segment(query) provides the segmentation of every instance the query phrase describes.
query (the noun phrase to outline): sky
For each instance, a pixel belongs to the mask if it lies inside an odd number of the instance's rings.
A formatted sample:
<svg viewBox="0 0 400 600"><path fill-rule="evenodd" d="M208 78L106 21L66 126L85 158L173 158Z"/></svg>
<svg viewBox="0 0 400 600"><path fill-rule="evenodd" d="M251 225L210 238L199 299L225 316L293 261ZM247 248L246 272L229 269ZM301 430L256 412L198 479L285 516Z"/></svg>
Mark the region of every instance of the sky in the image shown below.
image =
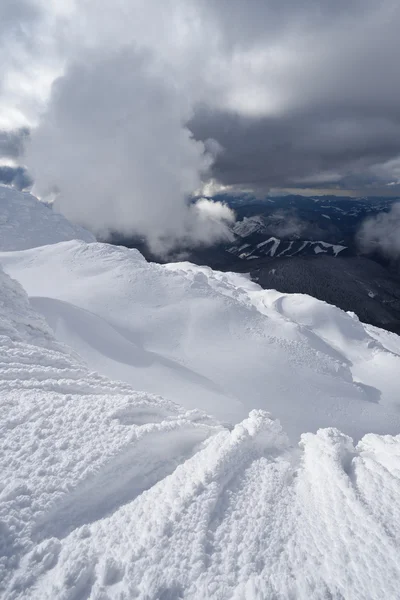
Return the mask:
<svg viewBox="0 0 400 600"><path fill-rule="evenodd" d="M400 80L398 73L400 6L398 0L143 0L2 0L0 7L0 180L22 187L34 180L34 193L52 199L63 213L102 234L112 230L150 236L153 247L168 246L173 239L204 242L229 236L227 224L234 218L221 206L216 212L205 203L193 208L187 204L188 195L206 190L250 191L258 195L281 190L358 195L400 195Z"/></svg>

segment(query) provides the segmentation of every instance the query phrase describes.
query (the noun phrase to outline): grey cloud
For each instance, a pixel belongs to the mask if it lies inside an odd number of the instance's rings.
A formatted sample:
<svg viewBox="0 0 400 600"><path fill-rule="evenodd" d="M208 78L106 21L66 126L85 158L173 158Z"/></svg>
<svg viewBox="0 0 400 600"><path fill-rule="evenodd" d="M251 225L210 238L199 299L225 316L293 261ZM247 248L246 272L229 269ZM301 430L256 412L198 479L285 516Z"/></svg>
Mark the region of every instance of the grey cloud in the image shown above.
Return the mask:
<svg viewBox="0 0 400 600"><path fill-rule="evenodd" d="M3 0L0 4L0 40L2 41L13 36L24 37L26 33L24 29L26 25L35 21L40 15L40 10L38 4L29 0Z"/></svg>
<svg viewBox="0 0 400 600"><path fill-rule="evenodd" d="M391 180L390 172L379 178L374 167L400 154L400 123L384 118L361 119L355 116L325 115L324 119L316 115L299 112L295 115L284 115L274 118L252 118L202 109L189 124L197 140L212 135L226 150L217 156L212 175L224 185L242 185L255 188L282 187L324 187L363 187L366 181L382 185Z"/></svg>
<svg viewBox="0 0 400 600"><path fill-rule="evenodd" d="M254 50L254 57L245 64L240 74L248 86L246 101L255 101L256 111L248 116L238 109L209 104L198 111L191 125L198 140L211 134L225 147L225 153L216 160L214 174L222 183L261 186L295 186L300 181L305 185L318 175L320 188L323 180L319 175L327 173L326 185L331 188L333 174L337 175L335 185L341 187L351 178L354 185L362 187L363 179L373 178L382 163L400 155L400 80L398 76L398 33L400 25L400 4L393 0L385 0L379 4L371 2L286 2L278 3L255 1L248 3L235 2L222 10L224 2L212 4L219 15L222 30L229 36L229 22L235 22L232 44L244 42ZM267 48L273 49L263 62L256 56ZM375 176L376 185L383 185L391 180L388 172L386 180ZM258 84L254 90L251 84L252 72ZM237 57L239 53L237 49L232 56ZM226 14L226 27L222 23Z"/></svg>
<svg viewBox="0 0 400 600"><path fill-rule="evenodd" d="M26 127L21 129L12 131L0 131L0 158L5 158L16 159L22 155L24 147L24 144L29 135L29 131Z"/></svg>
<svg viewBox="0 0 400 600"><path fill-rule="evenodd" d="M0 183L7 185L11 185L16 188L22 190L29 188L33 182L30 176L26 170L22 167L18 167L0 166Z"/></svg>

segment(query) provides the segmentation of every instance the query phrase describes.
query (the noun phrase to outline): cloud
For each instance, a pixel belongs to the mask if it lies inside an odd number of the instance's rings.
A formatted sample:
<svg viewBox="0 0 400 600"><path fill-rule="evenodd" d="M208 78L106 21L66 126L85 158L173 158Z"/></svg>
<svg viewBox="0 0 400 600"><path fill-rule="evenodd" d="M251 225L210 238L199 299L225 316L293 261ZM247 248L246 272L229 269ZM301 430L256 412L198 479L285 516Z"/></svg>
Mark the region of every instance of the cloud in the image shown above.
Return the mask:
<svg viewBox="0 0 400 600"><path fill-rule="evenodd" d="M295 239L301 237L302 233L308 228L310 228L310 224L303 221L296 215L288 211L276 211L268 217L268 229L272 235L274 235L279 238L284 238Z"/></svg>
<svg viewBox="0 0 400 600"><path fill-rule="evenodd" d="M73 63L54 85L47 111L37 129L32 132L25 159L35 180L34 192L43 197L55 196L55 207L73 221L78 222L105 238L110 231L145 236L152 251L160 253L190 238L191 243L211 243L227 236L225 222L232 218L228 208L201 201L195 205L189 204L189 197L201 184L202 175L209 169L213 157L202 142L195 140L185 125L191 114L191 107L171 80L148 53L129 48L112 55L103 56L89 52L78 62Z"/></svg>
<svg viewBox="0 0 400 600"><path fill-rule="evenodd" d="M1 166L0 164L0 183L7 185L10 185L20 190L24 190L31 186L33 182L30 176L27 172L23 167L13 167L5 165Z"/></svg>
<svg viewBox="0 0 400 600"><path fill-rule="evenodd" d="M38 127L26 156L40 189L59 189L58 207L71 217L82 219L96 229L134 227L148 235L153 222L153 241L186 236L190 211L185 199L210 177L220 189L246 189L262 196L271 188L352 189L367 193L397 193L397 188L387 184L399 181L400 147L400 80L398 76L398 32L400 24L399 0L322 0L316 1L232 0L114 0L86 0L82 2L63 0L6 0L7 12L1 49L0 126L9 131L22 126ZM160 199L165 184L165 202ZM170 149L164 138L171 136Z"/></svg>
<svg viewBox="0 0 400 600"><path fill-rule="evenodd" d="M22 128L17 130L11 131L0 131L0 158L16 159L23 154L24 143L29 135L29 130L26 128Z"/></svg>
<svg viewBox="0 0 400 600"><path fill-rule="evenodd" d="M396 260L400 258L400 202L394 204L388 213L384 212L380 213L374 217L368 218L364 221L357 235L357 241L362 252L367 253L378 253L388 258Z"/></svg>

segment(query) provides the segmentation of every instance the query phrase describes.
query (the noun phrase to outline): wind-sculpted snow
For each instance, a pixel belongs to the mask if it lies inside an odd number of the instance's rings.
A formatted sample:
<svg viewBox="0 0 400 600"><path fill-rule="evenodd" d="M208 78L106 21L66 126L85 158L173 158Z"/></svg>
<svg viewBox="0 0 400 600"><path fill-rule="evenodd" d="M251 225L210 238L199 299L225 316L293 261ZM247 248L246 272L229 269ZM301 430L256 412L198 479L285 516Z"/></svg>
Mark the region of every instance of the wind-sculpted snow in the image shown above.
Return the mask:
<svg viewBox="0 0 400 600"><path fill-rule="evenodd" d="M7 600L126 600L203 600L330 599L372 600L397 599L400 574L400 436L367 434L357 444L333 427L302 435L299 443L291 444L279 423L263 410L252 410L247 418L233 427L223 427L200 411L189 411L159 397L133 391L129 384L111 381L87 369L80 358L52 336L57 305L51 304L50 325L36 313L22 287L0 271L0 595ZM216 274L186 265L150 269L138 254L94 244L61 244L66 258L65 269L75 270L70 250L94 287L90 317L80 316L75 333L88 323L99 328L99 336L110 335L114 353L120 348L116 322L130 313L117 311L112 326L96 314L107 306L107 293L102 301L96 293L99 282L116 284L122 277L125 293L133 289L139 302L135 305L130 297L123 300L149 324L149 313L144 312L144 286L152 284L152 293L162 291L175 329L181 325L175 311L178 302L185 317L196 309L191 291L199 300L205 292L217 328L221 313L217 297L228 314L231 309L245 320L245 330L275 319L282 329L308 332L305 339L333 360L350 352L355 364L382 355L396 357L396 339L374 329L370 334L353 316L334 311L318 302L308 320L305 306L314 300L263 292L240 276ZM64 273L60 261L53 274L61 294L85 294L85 280L61 284ZM35 255L22 253L32 268L47 252L40 248ZM189 307L175 289L178 281L190 295ZM126 272L126 256L140 272L140 278ZM69 321L78 309L62 305ZM8 266L17 264L20 256L10 254ZM236 334L231 318L222 324ZM137 331L137 360L143 359ZM161 322L155 316L154 337ZM217 344L219 329L211 337ZM81 259L93 255L97 262Z"/></svg>
<svg viewBox="0 0 400 600"><path fill-rule="evenodd" d="M0 249L4 251L25 249L72 239L80 239L89 242L95 241L95 237L88 231L76 225L71 224L66 218L39 201L29 193L21 192L15 189L0 185Z"/></svg>
<svg viewBox="0 0 400 600"><path fill-rule="evenodd" d="M193 453L197 445L220 427L199 411L188 412L165 400L143 393L134 392L127 384L112 382L88 370L67 348L55 341L46 322L33 311L22 288L0 271L0 544L0 589L8 585L15 569L23 573L14 580L4 597L15 597L29 587L32 574L51 567L59 544L54 538L61 538L77 527L110 514L175 469L177 464ZM23 556L31 550L38 564L27 565Z"/></svg>
<svg viewBox="0 0 400 600"><path fill-rule="evenodd" d="M247 599L292 598L308 600L326 598L376 599L397 597L400 572L399 521L396 500L400 491L397 468L399 464L399 439L370 436L355 449L350 439L335 430L324 430L315 435L304 435L299 452L291 451L278 426L263 413L255 411L231 432L222 432L211 439L205 448L181 465L169 476L107 519L76 530L60 544L57 566L38 581L31 598L124 598Z"/></svg>
<svg viewBox="0 0 400 600"><path fill-rule="evenodd" d="M246 418L251 409L265 409L280 421L294 444L305 430L315 432L320 427L337 427L357 441L367 432L396 434L400 430L399 393L400 350L396 353L356 318L334 307L304 295L287 295L261 288L240 274L218 272L186 263L159 265L146 262L138 251L104 244L72 241L20 252L0 253L0 261L9 274L19 280L28 292L34 307L45 316L57 339L67 344L83 357L91 368L111 378L125 381L135 388L162 395L190 409L200 408L224 422L234 424Z"/></svg>

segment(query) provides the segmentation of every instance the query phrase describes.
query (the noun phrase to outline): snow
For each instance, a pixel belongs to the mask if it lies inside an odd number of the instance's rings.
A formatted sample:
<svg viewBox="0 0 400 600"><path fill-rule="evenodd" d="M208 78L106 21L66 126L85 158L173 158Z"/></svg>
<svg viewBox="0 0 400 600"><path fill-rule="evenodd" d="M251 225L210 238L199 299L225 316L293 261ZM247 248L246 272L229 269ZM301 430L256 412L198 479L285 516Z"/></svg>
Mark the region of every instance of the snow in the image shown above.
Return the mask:
<svg viewBox="0 0 400 600"><path fill-rule="evenodd" d="M357 316L304 295L263 290L246 276L220 272L186 263L159 265L147 263L138 251L84 240L62 241L65 229L53 231L57 243L26 249L23 231L15 239L23 249L0 253L0 304L0 596L6 600L176 600L248 600L397 599L400 574L400 422L398 384L400 337L360 322ZM36 237L40 245L49 223L37 222L44 232ZM13 238L9 220L6 238ZM34 242L34 228L26 234Z"/></svg>
<svg viewBox="0 0 400 600"><path fill-rule="evenodd" d="M319 244L325 248L332 248L334 255L336 256L343 250L347 248L348 247L338 244L330 244L326 242L320 241L317 243Z"/></svg>
<svg viewBox="0 0 400 600"><path fill-rule="evenodd" d="M245 217L240 221L235 224L233 228L234 233L239 236L244 238L252 233L257 232L261 232L264 227L264 223L263 219L261 215L257 215L250 217Z"/></svg>
<svg viewBox="0 0 400 600"><path fill-rule="evenodd" d="M291 250L294 243L294 241L290 241L288 246L283 251L278 254L278 257L280 257L284 255L289 253ZM289 256L291 256L290 254Z"/></svg>
<svg viewBox="0 0 400 600"><path fill-rule="evenodd" d="M296 443L303 432L334 426L358 440L368 432L397 434L400 422L398 386L396 373L400 367L400 359L369 335L364 325L340 310L306 296L288 295L262 289L239 274L222 273L185 263L162 265L147 263L138 251L106 244L71 241L24 251L0 253L0 261L5 271L20 282L27 291L35 308L43 314L58 340L66 344L84 359L90 368L108 377L129 383L136 389L163 396L189 409L202 409L224 423L237 424L253 409L265 409L280 420L292 442ZM362 360L355 361L353 331L357 331L357 350ZM308 327L307 317L318 319Z"/></svg>
<svg viewBox="0 0 400 600"><path fill-rule="evenodd" d="M272 257L274 256L280 244L280 240L274 237L270 237L269 239L265 241L260 243L255 247L260 248L272 242L271 248L269 249L268 254Z"/></svg>
<svg viewBox="0 0 400 600"><path fill-rule="evenodd" d="M355 446L350 438L331 428L303 435L299 445L292 446L280 426L263 411L255 410L231 430L222 427L198 411L186 411L160 398L131 390L127 384L112 382L87 370L78 358L54 339L45 321L35 313L21 287L0 272L1 395L1 484L0 511L2 527L1 585L4 598L40 600L90 598L186 598L320 599L324 597L365 599L396 598L400 570L400 513L397 502L400 491L400 436L368 434ZM358 341L357 322L350 316L355 328L351 338ZM321 326L321 316L314 325Z"/></svg>
<svg viewBox="0 0 400 600"><path fill-rule="evenodd" d="M39 201L29 193L24 193L8 187L0 185L0 251L25 249L72 239L81 239L87 242L95 241L95 237L86 230L76 225L72 225L67 219Z"/></svg>
<svg viewBox="0 0 400 600"><path fill-rule="evenodd" d="M0 521L2 534L0 548L0 591L10 584L4 598L33 597L33 592L29 591L34 579L55 565L61 545L60 540L79 526L97 519L133 498L156 481L174 470L179 462L190 456L197 445L220 427L198 411L186 412L174 404L148 394L135 392L127 384L112 382L90 371L64 346L55 341L47 324L31 307L21 287L0 271L0 398L0 447ZM13 578L16 569L19 574Z"/></svg>

